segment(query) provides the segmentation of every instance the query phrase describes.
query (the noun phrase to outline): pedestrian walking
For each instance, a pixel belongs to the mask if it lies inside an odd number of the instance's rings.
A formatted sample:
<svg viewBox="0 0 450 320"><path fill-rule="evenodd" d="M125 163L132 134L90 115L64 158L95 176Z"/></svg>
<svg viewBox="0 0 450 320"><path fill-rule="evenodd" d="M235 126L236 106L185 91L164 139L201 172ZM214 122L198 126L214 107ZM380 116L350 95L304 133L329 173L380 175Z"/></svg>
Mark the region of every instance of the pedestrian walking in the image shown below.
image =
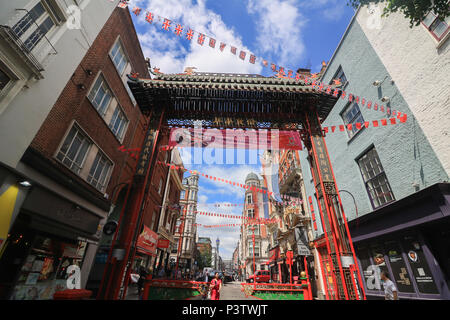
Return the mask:
<svg viewBox="0 0 450 320"><path fill-rule="evenodd" d="M217 272L216 271L214 279L211 282L210 288L211 290L211 300L219 300L220 298L220 291L222 286L222 282L220 278L219 277L219 273Z"/></svg>
<svg viewBox="0 0 450 320"><path fill-rule="evenodd" d="M165 272L164 268L162 267L160 267L160 269L158 273L158 277L160 278L164 278Z"/></svg>
<svg viewBox="0 0 450 320"><path fill-rule="evenodd" d="M395 285L390 279L388 274L386 271L382 271L380 277L383 284L385 295L385 300L398 300L398 293L397 289Z"/></svg>

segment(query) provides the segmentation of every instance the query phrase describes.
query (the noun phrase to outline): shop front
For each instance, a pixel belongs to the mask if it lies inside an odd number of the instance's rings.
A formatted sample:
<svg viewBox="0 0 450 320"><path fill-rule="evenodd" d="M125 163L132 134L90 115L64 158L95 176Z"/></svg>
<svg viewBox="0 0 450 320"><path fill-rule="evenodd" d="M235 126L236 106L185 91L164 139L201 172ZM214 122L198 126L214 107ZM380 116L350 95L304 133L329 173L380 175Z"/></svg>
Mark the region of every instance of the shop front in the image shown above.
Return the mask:
<svg viewBox="0 0 450 320"><path fill-rule="evenodd" d="M386 271L398 288L400 299L450 299L450 208L449 184L437 184L412 195L395 203L362 217L358 222L352 221L349 225L359 262L368 299L383 299L384 295L379 275L381 271Z"/></svg>
<svg viewBox="0 0 450 320"><path fill-rule="evenodd" d="M41 300L52 299L55 291L63 290L68 288L68 268L77 269L70 285L77 287L82 287L81 271L86 263L90 265L91 261L86 261L86 253L90 245L96 243L99 225L101 218L88 210L38 185L34 185L29 191L9 231L8 237L0 253L0 299L29 300Z"/></svg>

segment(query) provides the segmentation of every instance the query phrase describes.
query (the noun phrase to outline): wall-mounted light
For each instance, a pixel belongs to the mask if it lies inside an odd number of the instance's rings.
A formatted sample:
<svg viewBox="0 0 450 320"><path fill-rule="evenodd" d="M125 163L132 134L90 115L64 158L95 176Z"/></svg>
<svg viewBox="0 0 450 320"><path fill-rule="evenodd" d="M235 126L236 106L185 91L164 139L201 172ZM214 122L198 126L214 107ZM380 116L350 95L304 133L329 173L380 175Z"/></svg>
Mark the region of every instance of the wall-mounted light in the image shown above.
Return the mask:
<svg viewBox="0 0 450 320"><path fill-rule="evenodd" d="M381 85L381 81L377 80L373 82L373 86L376 86L377 87Z"/></svg>
<svg viewBox="0 0 450 320"><path fill-rule="evenodd" d="M85 84L78 84L77 87L79 90L83 90L87 88L83 85Z"/></svg>
<svg viewBox="0 0 450 320"><path fill-rule="evenodd" d="M385 95L382 99L381 97L381 101L385 103L390 101L390 98L386 96Z"/></svg>
<svg viewBox="0 0 450 320"><path fill-rule="evenodd" d="M30 187L32 185L29 181L23 180L25 181L21 181L19 184L22 186L26 187Z"/></svg>

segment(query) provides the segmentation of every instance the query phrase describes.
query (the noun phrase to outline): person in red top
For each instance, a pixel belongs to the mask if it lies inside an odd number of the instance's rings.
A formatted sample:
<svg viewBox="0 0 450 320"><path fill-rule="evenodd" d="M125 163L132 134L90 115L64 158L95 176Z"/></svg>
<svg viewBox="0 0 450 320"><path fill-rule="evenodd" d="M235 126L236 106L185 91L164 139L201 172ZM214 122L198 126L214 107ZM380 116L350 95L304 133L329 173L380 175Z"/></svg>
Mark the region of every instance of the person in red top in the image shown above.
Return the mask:
<svg viewBox="0 0 450 320"><path fill-rule="evenodd" d="M219 300L220 298L220 291L222 286L222 282L219 278L219 273L216 272L215 275L214 279L211 282L210 289L211 287L211 300Z"/></svg>

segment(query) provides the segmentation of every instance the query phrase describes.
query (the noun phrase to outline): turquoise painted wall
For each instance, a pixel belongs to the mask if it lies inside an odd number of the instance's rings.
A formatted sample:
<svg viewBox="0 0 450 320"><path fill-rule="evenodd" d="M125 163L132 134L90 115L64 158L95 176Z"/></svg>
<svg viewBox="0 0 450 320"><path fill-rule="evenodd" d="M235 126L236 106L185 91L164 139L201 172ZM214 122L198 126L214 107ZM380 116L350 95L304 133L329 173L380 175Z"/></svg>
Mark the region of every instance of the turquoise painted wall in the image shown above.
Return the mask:
<svg viewBox="0 0 450 320"><path fill-rule="evenodd" d="M406 123L375 128L371 127L363 129L351 139L346 132L327 133L326 141L337 183L339 190L348 190L355 198L359 216L364 215L374 211L356 160L362 155L373 145L377 152L394 194L395 200L399 200L415 192L413 183L417 183L420 189L442 181L448 181L449 179L409 108L390 76L357 22L353 21L348 31L323 77L323 83L329 83L341 65L348 80L344 90L377 103L381 106L381 97L386 96L391 98L391 108L407 114L408 118ZM341 114L348 104L348 98L338 100L322 126L339 125L344 124ZM307 194L314 197L314 188L308 163L306 158L307 154L304 150L301 154L302 169L304 173ZM348 221L356 217L356 210L351 196L344 192L340 194ZM379 120L387 117L385 113L364 107L360 103L360 110L365 121ZM322 234L317 205L314 199L315 210L319 229L315 236ZM379 88L372 85L375 80L384 81Z"/></svg>

